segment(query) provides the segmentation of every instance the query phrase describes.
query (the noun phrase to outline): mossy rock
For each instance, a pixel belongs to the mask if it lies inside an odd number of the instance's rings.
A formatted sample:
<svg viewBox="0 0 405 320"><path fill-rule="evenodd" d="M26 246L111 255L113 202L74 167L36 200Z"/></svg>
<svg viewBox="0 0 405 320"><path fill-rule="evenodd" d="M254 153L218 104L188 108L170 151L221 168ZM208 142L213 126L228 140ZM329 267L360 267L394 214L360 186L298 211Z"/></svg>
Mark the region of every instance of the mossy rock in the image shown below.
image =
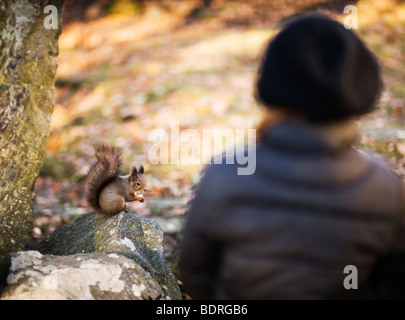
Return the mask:
<svg viewBox="0 0 405 320"><path fill-rule="evenodd" d="M60 227L54 231L51 235L40 243L36 248L41 254L62 255L71 255L79 253L116 253L131 259L138 264L160 284L165 297L172 299L181 299L181 293L176 279L173 274L169 264L164 260L163 241L163 232L157 222L152 219L145 219L137 217L131 210L127 213L123 212L111 217L105 217L92 212L83 215L77 218L72 224Z"/></svg>
<svg viewBox="0 0 405 320"><path fill-rule="evenodd" d="M12 256L10 272L7 278L8 285L2 293L1 300L147 300L159 300L167 298L158 282L138 264L129 258L112 253L81 253L63 256L43 255L37 251L20 251Z"/></svg>

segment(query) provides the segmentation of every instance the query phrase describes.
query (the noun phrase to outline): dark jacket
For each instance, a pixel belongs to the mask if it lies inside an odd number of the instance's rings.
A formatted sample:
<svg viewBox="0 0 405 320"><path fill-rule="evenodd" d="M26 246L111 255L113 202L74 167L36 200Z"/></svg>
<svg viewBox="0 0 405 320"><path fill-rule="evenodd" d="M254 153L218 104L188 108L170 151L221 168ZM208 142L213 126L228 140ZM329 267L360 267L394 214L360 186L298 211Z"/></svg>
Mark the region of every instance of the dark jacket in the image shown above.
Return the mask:
<svg viewBox="0 0 405 320"><path fill-rule="evenodd" d="M404 202L402 183L387 166L351 148L350 144L334 143L324 137L321 130L315 130L310 126L284 121L277 125L265 136L257 147L257 158L256 171L251 175L237 175L238 164L221 164L209 166L198 188L195 199L186 217L179 267L186 291L195 299L316 299L349 297L364 287L378 262L390 253L403 248ZM348 265L354 265L358 271L358 290L346 290L343 285L345 277L344 268Z"/></svg>

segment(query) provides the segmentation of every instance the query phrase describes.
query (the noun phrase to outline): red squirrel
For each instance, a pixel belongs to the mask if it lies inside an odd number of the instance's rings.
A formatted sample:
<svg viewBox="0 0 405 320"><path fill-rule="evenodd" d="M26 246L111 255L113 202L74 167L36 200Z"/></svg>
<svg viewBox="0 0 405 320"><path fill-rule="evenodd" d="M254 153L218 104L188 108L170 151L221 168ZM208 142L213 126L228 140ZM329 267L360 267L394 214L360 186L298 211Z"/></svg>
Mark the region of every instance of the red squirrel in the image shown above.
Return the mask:
<svg viewBox="0 0 405 320"><path fill-rule="evenodd" d="M144 168L141 164L138 170L134 165L129 175L123 176L119 175L119 170L122 163L121 155L112 145L104 144L94 145L97 161L90 167L85 183L85 193L87 201L96 213L107 216L112 216L122 211L128 212L125 202L139 201L144 202L143 192L146 191L147 183L144 177Z"/></svg>

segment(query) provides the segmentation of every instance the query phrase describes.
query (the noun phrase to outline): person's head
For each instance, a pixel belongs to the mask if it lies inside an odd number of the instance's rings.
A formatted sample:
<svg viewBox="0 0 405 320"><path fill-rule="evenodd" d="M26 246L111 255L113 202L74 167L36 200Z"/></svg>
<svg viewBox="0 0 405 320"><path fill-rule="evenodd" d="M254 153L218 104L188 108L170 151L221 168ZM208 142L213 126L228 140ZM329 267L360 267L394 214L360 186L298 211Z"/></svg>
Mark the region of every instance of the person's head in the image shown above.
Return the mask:
<svg viewBox="0 0 405 320"><path fill-rule="evenodd" d="M365 114L372 110L382 88L382 82L380 70L376 57L352 31L347 29L341 24L323 15L313 14L294 19L269 43L258 71L256 86L256 97L266 108L283 110L301 115L310 122L321 124L340 121Z"/></svg>

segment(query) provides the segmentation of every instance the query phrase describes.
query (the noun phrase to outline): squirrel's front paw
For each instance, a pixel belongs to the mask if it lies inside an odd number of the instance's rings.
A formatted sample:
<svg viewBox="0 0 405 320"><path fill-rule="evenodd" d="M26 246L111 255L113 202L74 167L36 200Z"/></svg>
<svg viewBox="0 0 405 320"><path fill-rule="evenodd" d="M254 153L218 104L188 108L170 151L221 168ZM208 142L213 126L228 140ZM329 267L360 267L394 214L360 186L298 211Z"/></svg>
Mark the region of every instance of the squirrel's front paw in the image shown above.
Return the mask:
<svg viewBox="0 0 405 320"><path fill-rule="evenodd" d="M123 211L127 213L129 213L129 209L125 206L122 208L122 212Z"/></svg>

